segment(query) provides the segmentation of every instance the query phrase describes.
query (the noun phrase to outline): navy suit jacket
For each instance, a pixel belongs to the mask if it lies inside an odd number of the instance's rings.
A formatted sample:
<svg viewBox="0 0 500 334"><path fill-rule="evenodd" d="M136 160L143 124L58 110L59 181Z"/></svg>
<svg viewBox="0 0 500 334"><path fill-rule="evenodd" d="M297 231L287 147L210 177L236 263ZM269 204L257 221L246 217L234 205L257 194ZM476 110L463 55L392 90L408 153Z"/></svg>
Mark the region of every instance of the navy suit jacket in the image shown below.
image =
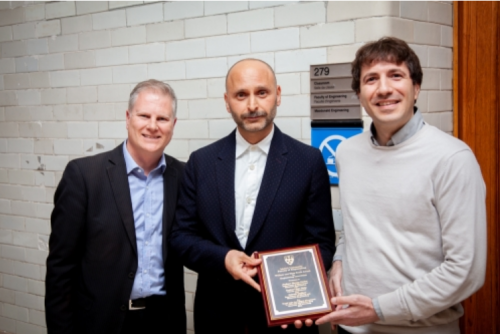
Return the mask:
<svg viewBox="0 0 500 334"><path fill-rule="evenodd" d="M187 163L176 212L176 219L171 236L171 246L180 256L185 265L199 274L195 302L195 330L197 334L208 332L216 328L218 333L237 333L249 327L259 328L258 333L267 330L262 298L258 292L242 281L235 281L225 269L224 260L228 251L232 249L243 251L250 256L254 252L317 243L320 247L321 253L326 269L330 267L335 249L329 178L321 154L318 150L289 137L276 128L271 144L246 246L242 248L235 233L235 190L234 183L236 143L234 131L226 137L193 153Z"/></svg>

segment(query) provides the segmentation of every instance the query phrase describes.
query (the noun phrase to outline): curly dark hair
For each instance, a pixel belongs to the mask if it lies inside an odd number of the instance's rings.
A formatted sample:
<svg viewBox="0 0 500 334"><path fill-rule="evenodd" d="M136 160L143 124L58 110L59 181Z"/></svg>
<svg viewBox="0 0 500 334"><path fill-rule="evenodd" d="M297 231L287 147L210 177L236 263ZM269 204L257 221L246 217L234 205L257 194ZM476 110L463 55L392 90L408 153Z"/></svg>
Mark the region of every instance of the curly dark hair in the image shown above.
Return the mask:
<svg viewBox="0 0 500 334"><path fill-rule="evenodd" d="M361 47L356 53L356 56L354 60L351 64L352 82L351 86L354 91L359 94L360 90L361 70L363 65L369 65L376 61L385 61L398 64L404 63L408 67L413 84L421 86L423 74L419 59L415 53L408 45L405 41L394 37L384 37L376 41L370 42Z"/></svg>

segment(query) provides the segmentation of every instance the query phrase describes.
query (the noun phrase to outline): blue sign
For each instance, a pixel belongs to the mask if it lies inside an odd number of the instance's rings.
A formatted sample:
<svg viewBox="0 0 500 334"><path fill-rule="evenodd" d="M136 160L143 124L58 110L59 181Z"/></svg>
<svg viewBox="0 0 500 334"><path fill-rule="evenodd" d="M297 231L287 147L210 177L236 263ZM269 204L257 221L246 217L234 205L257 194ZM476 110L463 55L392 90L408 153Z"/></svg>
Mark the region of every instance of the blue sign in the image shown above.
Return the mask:
<svg viewBox="0 0 500 334"><path fill-rule="evenodd" d="M338 177L336 165L336 149L339 144L346 139L356 135L362 133L363 129L361 128L311 128L312 146L318 148L322 153L330 178L330 184L338 185Z"/></svg>

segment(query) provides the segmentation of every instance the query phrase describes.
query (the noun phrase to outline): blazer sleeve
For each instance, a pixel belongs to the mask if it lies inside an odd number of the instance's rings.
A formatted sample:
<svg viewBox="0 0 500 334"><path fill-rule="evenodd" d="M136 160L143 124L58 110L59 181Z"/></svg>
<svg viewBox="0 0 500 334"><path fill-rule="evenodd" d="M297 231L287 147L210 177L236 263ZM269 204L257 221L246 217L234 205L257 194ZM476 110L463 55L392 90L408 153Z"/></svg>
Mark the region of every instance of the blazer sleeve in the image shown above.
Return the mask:
<svg viewBox="0 0 500 334"><path fill-rule="evenodd" d="M230 251L229 247L218 245L208 239L208 233L200 220L197 208L198 203L197 196L197 179L196 166L201 166L196 161L196 155L194 152L186 165L178 202L176 210L176 217L170 238L170 243L173 249L181 258L184 264L189 268L199 273L208 271L215 272L220 275L228 274L226 270L224 262L226 254ZM205 196L211 196L209 193Z"/></svg>
<svg viewBox="0 0 500 334"><path fill-rule="evenodd" d="M75 284L78 273L78 267L81 257L83 245L82 241L87 210L87 202L86 189L82 174L76 162L72 160L66 168L54 196L54 207L51 217L51 226L52 230L49 241L49 254L47 260L45 307L48 333L73 333L74 315L74 298Z"/></svg>
<svg viewBox="0 0 500 334"><path fill-rule="evenodd" d="M306 212L304 225L306 230L306 236L305 238L307 243L318 243L319 245L325 269L328 271L332 264L332 259L335 252L335 234L332 214L331 197L329 176L320 152L319 151L314 156L315 161L307 200Z"/></svg>

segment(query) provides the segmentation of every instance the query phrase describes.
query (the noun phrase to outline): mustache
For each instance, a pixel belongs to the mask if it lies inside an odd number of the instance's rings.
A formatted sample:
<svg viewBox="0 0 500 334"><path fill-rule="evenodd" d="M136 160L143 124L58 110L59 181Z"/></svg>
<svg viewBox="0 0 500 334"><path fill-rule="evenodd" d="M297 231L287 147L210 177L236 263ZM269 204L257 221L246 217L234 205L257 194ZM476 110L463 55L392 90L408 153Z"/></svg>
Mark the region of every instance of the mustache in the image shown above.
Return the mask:
<svg viewBox="0 0 500 334"><path fill-rule="evenodd" d="M243 118L252 117L267 116L267 112L263 111L257 111L253 112L245 113L241 115Z"/></svg>

